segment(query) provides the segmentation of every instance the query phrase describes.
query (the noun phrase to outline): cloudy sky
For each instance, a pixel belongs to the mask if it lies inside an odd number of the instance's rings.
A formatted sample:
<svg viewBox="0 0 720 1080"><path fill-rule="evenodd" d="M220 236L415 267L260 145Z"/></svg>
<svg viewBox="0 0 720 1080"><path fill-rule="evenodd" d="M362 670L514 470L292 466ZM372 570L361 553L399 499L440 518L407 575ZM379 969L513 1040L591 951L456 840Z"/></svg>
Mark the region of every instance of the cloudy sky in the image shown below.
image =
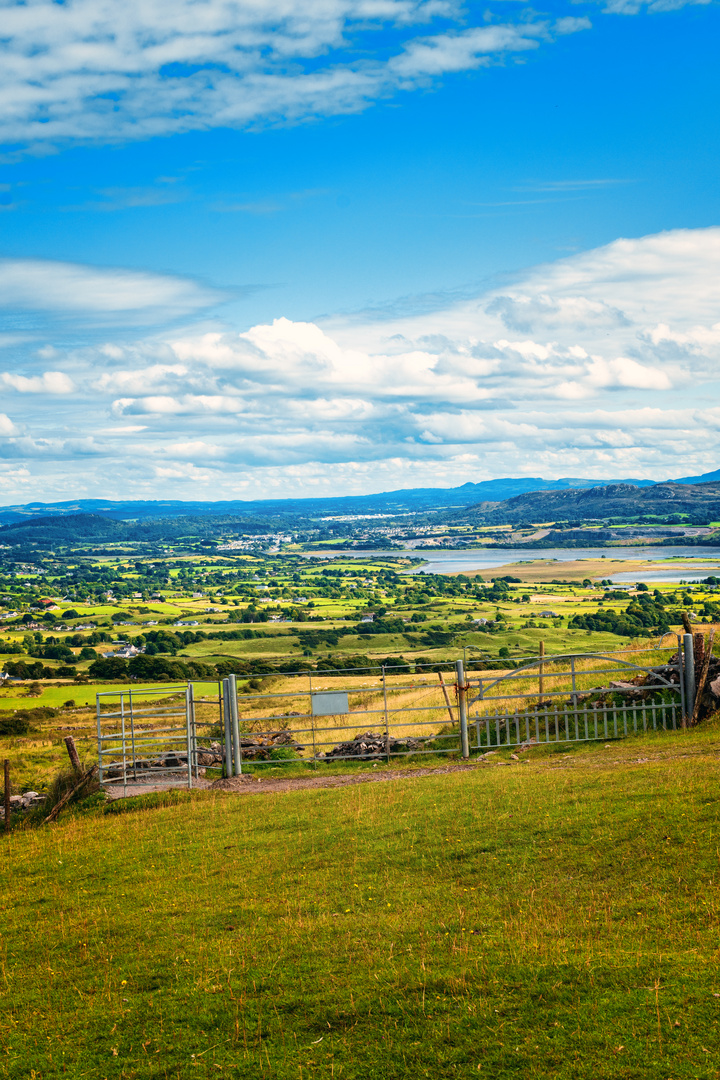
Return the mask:
<svg viewBox="0 0 720 1080"><path fill-rule="evenodd" d="M0 1L0 504L85 497L217 499L360 493L416 486L448 486L501 476L673 478L720 468L720 213L718 64L720 8L716 2L613 0L527 7L515 0L172 0Z"/></svg>

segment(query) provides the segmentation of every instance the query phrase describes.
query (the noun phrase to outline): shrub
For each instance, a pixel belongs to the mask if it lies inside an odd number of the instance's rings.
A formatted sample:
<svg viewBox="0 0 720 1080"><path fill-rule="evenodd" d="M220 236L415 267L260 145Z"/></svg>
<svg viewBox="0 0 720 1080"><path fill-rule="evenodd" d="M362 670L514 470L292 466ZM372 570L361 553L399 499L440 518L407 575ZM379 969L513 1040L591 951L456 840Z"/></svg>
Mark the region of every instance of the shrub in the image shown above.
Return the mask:
<svg viewBox="0 0 720 1080"><path fill-rule="evenodd" d="M6 715L0 718L0 735L22 735L27 733L30 729L30 725L28 719L19 712L14 714Z"/></svg>
<svg viewBox="0 0 720 1080"><path fill-rule="evenodd" d="M271 761L288 764L301 760L295 751L289 747L278 746L272 749L269 756Z"/></svg>

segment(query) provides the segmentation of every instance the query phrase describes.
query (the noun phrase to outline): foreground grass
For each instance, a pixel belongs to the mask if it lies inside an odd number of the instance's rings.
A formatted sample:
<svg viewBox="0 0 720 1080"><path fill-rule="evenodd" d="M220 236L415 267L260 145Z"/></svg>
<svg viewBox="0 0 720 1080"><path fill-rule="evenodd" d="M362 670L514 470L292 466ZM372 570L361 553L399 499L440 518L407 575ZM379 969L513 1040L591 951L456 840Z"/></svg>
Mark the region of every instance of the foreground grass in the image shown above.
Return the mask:
<svg viewBox="0 0 720 1080"><path fill-rule="evenodd" d="M173 797L161 808L97 815L79 813L46 830L13 833L3 840L2 967L5 1003L0 1014L0 1077L176 1078L227 1075L276 1078L537 1077L717 1078L720 1074L720 976L718 972L718 732L708 731L636 740L506 767L478 766L467 772L334 789L248 798L212 792Z"/></svg>

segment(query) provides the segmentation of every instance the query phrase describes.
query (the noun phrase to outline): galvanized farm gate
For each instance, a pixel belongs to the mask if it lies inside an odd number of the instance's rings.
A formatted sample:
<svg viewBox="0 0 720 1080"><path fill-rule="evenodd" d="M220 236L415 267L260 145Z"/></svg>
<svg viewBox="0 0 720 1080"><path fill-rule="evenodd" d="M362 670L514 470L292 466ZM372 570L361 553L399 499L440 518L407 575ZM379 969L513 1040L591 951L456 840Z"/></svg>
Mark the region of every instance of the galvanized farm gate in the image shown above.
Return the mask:
<svg viewBox="0 0 720 1080"><path fill-rule="evenodd" d="M466 758L494 747L613 739L648 730L675 730L685 724L694 699L692 638L687 636L683 648L632 650L613 654L581 653L529 658L511 670L467 674L462 660L452 665L419 665L411 675L386 664L378 674L350 670L288 677L285 684L272 693L239 694L234 675L222 682L225 775L241 775L244 762L256 766L277 764L272 752L273 737L284 725L303 746L296 756L316 767L322 762L381 759L460 752ZM650 685L636 686L627 680L650 677Z"/></svg>
<svg viewBox="0 0 720 1080"><path fill-rule="evenodd" d="M538 658L498 677L469 679L459 693L465 697L465 723L461 722L461 739L465 758L472 746L467 722L475 737L473 750L502 746L511 747L615 739L650 730L676 730L687 722L689 693L694 697L694 682L679 650L665 665L643 665L616 654L569 654ZM651 682L638 685L626 680L639 677L649 678Z"/></svg>
<svg viewBox="0 0 720 1080"><path fill-rule="evenodd" d="M195 719L195 696L193 684L166 684L158 687L126 688L98 693L96 699L99 780L102 785L122 786L125 795L129 786L185 784L191 788L193 775L197 773L197 733Z"/></svg>
<svg viewBox="0 0 720 1080"><path fill-rule="evenodd" d="M203 699L200 719L195 684L118 690L97 695L98 750L102 783L130 784L184 781L190 788L208 761L226 776L241 775L244 766L273 766L293 760L318 768L327 763L457 753L466 758L499 746L511 747L613 739L648 730L675 730L685 724L695 698L692 639L689 635L673 649L651 647L612 653L577 653L526 658L507 670L465 671L464 664L386 665L380 668L286 674L272 691L247 693L233 674L219 683L217 697ZM199 729L204 729L204 742L212 745L199 746ZM642 687L628 681L639 676L646 682Z"/></svg>

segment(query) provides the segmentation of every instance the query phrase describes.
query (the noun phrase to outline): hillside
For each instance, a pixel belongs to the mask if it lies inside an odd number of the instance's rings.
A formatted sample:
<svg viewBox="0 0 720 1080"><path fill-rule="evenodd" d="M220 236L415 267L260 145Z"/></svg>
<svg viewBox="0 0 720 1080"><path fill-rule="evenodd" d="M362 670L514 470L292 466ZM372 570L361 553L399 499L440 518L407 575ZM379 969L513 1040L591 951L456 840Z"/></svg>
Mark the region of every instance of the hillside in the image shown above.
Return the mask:
<svg viewBox="0 0 720 1080"><path fill-rule="evenodd" d="M246 533L260 533L268 529L287 528L294 521L289 516L285 518L249 516L241 517L218 513L214 516L178 517L145 520L140 522L119 520L99 514L79 513L59 516L33 517L0 526L0 546L16 546L31 545L40 548L52 548L57 545L90 543L149 542L170 542L182 537L213 538L225 528Z"/></svg>
<svg viewBox="0 0 720 1080"><path fill-rule="evenodd" d="M496 503L486 501L470 507L459 520L489 524L523 524L559 521L575 523L616 518L628 519L649 517L664 519L675 515L686 516L699 523L720 519L720 480L701 484L683 484L679 482L669 482L643 487L620 483L584 490L542 491L530 492Z"/></svg>
<svg viewBox="0 0 720 1080"><path fill-rule="evenodd" d="M409 769L397 780L383 763L353 773L367 782L321 791L300 789L261 795L211 790L100 804L96 796L49 828L16 830L4 839L9 893L4 914L4 1009L7 1026L2 1075L7 1078L234 1077L281 1080L405 1080L411 1078L574 1080L712 1080L720 1053L717 991L717 836L720 825L716 728L619 740L571 753L530 749L515 762L505 750L480 764L424 777Z"/></svg>

